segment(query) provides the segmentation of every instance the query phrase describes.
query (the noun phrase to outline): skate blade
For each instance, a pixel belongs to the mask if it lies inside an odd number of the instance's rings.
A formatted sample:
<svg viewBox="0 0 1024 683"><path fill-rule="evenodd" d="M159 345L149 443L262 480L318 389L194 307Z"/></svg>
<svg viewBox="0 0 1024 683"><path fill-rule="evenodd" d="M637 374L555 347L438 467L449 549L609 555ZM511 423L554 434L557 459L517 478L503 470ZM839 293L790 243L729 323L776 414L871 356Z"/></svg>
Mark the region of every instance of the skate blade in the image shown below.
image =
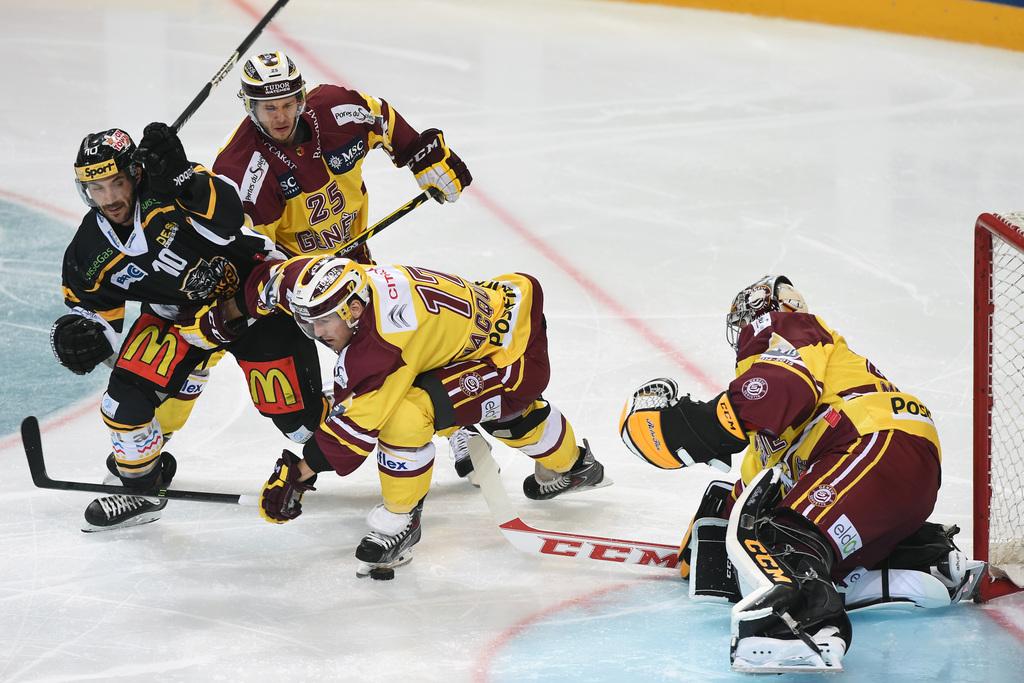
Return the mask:
<svg viewBox="0 0 1024 683"><path fill-rule="evenodd" d="M572 488L571 488L563 492L554 497L563 497L561 496L585 492L602 488L612 485L614 482L609 477L605 476L601 481L596 484Z"/></svg>
<svg viewBox="0 0 1024 683"><path fill-rule="evenodd" d="M97 526L86 523L80 530L85 533L92 533L125 529L151 523L160 519L160 514L144 514L126 521L120 524L107 526Z"/></svg>
<svg viewBox="0 0 1024 683"><path fill-rule="evenodd" d="M371 563L361 562L357 568L356 574L357 578L366 578L375 569L392 569L409 563L413 560L411 550L405 552L392 562L384 563Z"/></svg>
<svg viewBox="0 0 1024 683"><path fill-rule="evenodd" d="M769 674L801 674L840 673L844 670L841 662L831 666L816 664L801 664L787 665L783 663L760 665L736 660L731 667L734 672L756 674L762 673Z"/></svg>

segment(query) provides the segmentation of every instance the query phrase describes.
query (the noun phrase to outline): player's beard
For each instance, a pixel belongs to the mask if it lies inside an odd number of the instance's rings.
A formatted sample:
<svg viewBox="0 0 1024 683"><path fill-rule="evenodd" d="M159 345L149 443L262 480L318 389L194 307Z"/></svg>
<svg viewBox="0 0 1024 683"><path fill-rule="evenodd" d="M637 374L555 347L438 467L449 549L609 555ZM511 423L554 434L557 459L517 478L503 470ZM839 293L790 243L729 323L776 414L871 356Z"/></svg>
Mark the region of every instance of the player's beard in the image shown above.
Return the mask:
<svg viewBox="0 0 1024 683"><path fill-rule="evenodd" d="M126 225L129 223L131 214L130 207L127 202L122 201L102 206L101 210L108 221L121 225Z"/></svg>

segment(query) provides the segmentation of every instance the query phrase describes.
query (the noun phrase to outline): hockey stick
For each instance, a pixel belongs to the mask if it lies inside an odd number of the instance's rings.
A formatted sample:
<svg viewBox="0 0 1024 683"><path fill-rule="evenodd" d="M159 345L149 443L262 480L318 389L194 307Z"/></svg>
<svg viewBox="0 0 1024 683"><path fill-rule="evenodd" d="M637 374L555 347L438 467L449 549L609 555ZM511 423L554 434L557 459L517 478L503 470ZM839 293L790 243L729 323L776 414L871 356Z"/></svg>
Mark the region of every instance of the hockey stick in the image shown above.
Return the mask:
<svg viewBox="0 0 1024 683"><path fill-rule="evenodd" d="M435 190L431 190L422 192L395 210L390 214L376 223L361 234L345 243L336 251L334 255L342 258L363 244L370 238L383 230L434 196Z"/></svg>
<svg viewBox="0 0 1024 683"><path fill-rule="evenodd" d="M502 485L496 464L490 453L482 449L469 449L474 468L475 481L479 485L491 514L505 538L518 550L527 553L576 558L646 566L676 571L678 547L673 545L611 538L537 529L524 522L514 509Z"/></svg>
<svg viewBox="0 0 1024 683"><path fill-rule="evenodd" d="M38 488L79 491L99 493L138 496L174 500L185 500L200 502L243 505L248 506L257 505L258 496L162 489L142 491L121 486L65 481L51 479L47 473L45 465L38 421L36 417L30 416L22 420L21 429L22 440L33 482Z"/></svg>
<svg viewBox="0 0 1024 683"><path fill-rule="evenodd" d="M275 15L287 4L289 0L278 0L270 9L236 49L225 64L216 72L209 82L205 85L171 126L172 130L177 133L205 101L214 88L225 78L242 55L255 41Z"/></svg>

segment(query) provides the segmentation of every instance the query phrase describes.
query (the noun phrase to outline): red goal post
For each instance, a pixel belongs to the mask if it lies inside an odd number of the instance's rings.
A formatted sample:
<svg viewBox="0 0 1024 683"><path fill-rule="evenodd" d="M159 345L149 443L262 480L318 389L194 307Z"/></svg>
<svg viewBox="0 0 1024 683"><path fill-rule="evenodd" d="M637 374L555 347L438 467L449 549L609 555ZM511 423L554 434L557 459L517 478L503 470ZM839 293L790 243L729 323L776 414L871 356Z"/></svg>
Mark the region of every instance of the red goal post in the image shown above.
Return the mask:
<svg viewBox="0 0 1024 683"><path fill-rule="evenodd" d="M985 213L979 216L975 229L974 350L974 558L990 562L990 571L996 579L981 585L981 599L988 599L1020 590L1024 587L1024 212L999 214Z"/></svg>

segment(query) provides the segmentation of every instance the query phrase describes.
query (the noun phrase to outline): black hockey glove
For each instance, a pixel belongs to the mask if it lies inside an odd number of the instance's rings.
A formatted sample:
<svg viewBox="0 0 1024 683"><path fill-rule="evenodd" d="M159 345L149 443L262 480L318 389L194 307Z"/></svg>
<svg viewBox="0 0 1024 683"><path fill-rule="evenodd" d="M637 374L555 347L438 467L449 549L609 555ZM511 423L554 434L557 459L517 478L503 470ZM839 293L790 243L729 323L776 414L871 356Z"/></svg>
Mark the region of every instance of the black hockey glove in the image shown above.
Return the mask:
<svg viewBox="0 0 1024 683"><path fill-rule="evenodd" d="M169 200L177 199L184 193L195 174L192 164L188 161L182 144L178 136L167 124L155 122L146 126L138 151L138 157L142 160L150 188L158 197Z"/></svg>
<svg viewBox="0 0 1024 683"><path fill-rule="evenodd" d="M113 354L113 348L104 334L104 327L100 323L75 314L66 314L57 319L51 328L50 341L54 356L60 364L79 375L84 375L92 371L95 367Z"/></svg>

